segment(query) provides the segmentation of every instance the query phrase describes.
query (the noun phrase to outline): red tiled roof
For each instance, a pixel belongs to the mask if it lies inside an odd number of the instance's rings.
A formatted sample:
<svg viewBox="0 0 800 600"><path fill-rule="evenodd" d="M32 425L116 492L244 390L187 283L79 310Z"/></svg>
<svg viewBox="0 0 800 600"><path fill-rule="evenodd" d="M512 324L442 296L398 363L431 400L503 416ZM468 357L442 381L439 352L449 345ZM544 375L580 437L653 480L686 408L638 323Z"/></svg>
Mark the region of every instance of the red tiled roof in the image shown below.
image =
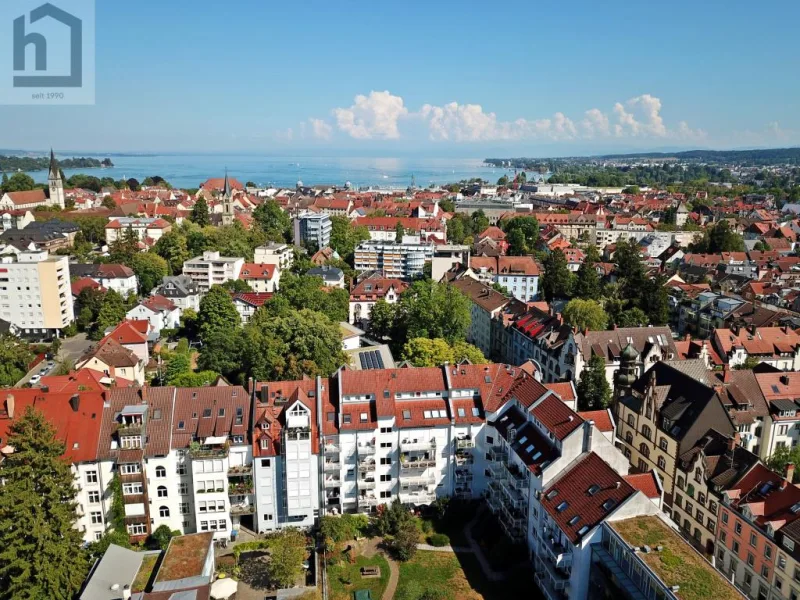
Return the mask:
<svg viewBox="0 0 800 600"><path fill-rule="evenodd" d="M82 290L86 288L98 289L100 290L104 289L101 285L94 280L88 277L84 277L77 280L71 284L71 290L73 295L75 296L79 295Z"/></svg>
<svg viewBox="0 0 800 600"><path fill-rule="evenodd" d="M603 410L583 411L578 413L579 416L586 421L593 421L598 430L602 432L614 432L614 423L612 418L608 409L601 409Z"/></svg>
<svg viewBox="0 0 800 600"><path fill-rule="evenodd" d="M574 402L577 400L576 391L572 382L565 382L545 383L544 386L549 390L553 391L560 397L562 401L569 402Z"/></svg>
<svg viewBox="0 0 800 600"><path fill-rule="evenodd" d="M147 334L145 329L144 333L140 325L135 325L133 321L124 321L106 336L115 340L123 345L138 344L142 344L147 342ZM136 323L141 323L141 321L136 321ZM149 324L146 320L144 324Z"/></svg>
<svg viewBox="0 0 800 600"><path fill-rule="evenodd" d="M585 420L572 410L554 394L550 394L543 400L534 406L531 412L546 428L552 432L557 439L562 440L578 428ZM529 377L526 379L533 379Z"/></svg>
<svg viewBox="0 0 800 600"><path fill-rule="evenodd" d="M255 307L259 307L271 299L274 293L269 292L241 292L232 294L232 298L234 302L238 300Z"/></svg>
<svg viewBox="0 0 800 600"><path fill-rule="evenodd" d="M245 263L242 267L240 272L239 279L246 280L269 280L273 278L276 269L276 265L272 264Z"/></svg>
<svg viewBox="0 0 800 600"><path fill-rule="evenodd" d="M542 494L541 501L546 511L572 543L577 543L585 535L606 519L613 510L635 493L634 488L598 455L593 452L574 462L572 467L564 473ZM591 486L597 486L596 490Z"/></svg>
<svg viewBox="0 0 800 600"><path fill-rule="evenodd" d="M649 471L649 472L638 474L631 474L624 476L625 481L631 485L635 489L641 492L651 499L657 498L661 498L661 491L654 471Z"/></svg>
<svg viewBox="0 0 800 600"><path fill-rule="evenodd" d="M43 413L46 419L56 429L56 438L65 444L64 457L73 463L95 461L97 456L98 443L103 407L103 394L95 392L83 392L77 395L70 393L45 393L39 389L16 389L6 391L0 402L0 448L7 446L10 425L23 414L28 406L32 406ZM13 417L9 417L8 404L13 404ZM77 397L77 411L71 403L73 396Z"/></svg>
<svg viewBox="0 0 800 600"><path fill-rule="evenodd" d="M28 191L8 192L7 195L15 205L23 205L37 203L44 203L47 199L43 189L36 189Z"/></svg>
<svg viewBox="0 0 800 600"><path fill-rule="evenodd" d="M156 312L161 311L171 311L176 308L175 304L167 298L161 295L156 294L156 295L151 296L141 302L142 305Z"/></svg>

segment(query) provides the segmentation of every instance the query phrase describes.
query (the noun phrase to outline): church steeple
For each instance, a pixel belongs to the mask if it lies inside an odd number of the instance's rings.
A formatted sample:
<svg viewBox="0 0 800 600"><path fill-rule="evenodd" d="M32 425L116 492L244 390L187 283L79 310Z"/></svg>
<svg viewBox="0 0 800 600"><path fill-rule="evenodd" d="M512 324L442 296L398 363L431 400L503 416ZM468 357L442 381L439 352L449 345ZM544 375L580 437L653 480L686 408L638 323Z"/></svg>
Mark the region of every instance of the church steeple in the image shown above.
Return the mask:
<svg viewBox="0 0 800 600"><path fill-rule="evenodd" d="M50 193L48 205L56 205L63 209L65 206L65 197L62 178L60 169L54 155L53 149L51 147L50 161L48 177L49 195Z"/></svg>
<svg viewBox="0 0 800 600"><path fill-rule="evenodd" d="M615 375L615 396L619 398L629 394L632 387L637 378L637 364L639 357L639 353L630 341L622 351L620 358L620 366Z"/></svg>
<svg viewBox="0 0 800 600"><path fill-rule="evenodd" d="M229 180L228 173L226 168L225 173L222 196L223 209L222 218L222 224L227 226L233 224L234 213L232 201L232 189Z"/></svg>

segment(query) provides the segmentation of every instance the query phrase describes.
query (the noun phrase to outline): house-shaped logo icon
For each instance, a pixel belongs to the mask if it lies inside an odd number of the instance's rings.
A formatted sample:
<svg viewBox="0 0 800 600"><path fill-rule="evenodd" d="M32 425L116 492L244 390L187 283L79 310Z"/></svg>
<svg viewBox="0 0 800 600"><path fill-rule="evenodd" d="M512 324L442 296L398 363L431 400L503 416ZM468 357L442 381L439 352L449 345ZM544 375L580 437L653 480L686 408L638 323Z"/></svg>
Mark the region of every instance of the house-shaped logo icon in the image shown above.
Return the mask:
<svg viewBox="0 0 800 600"><path fill-rule="evenodd" d="M50 3L46 3L30 11L29 17L32 24L48 16L70 28L70 75L14 75L12 85L16 88L36 87L49 88L80 88L83 84L83 24L82 20ZM13 71L26 71L25 49L29 45L33 45L35 52L35 71L47 71L47 40L45 36L36 32L26 33L25 15L15 18L13 25Z"/></svg>

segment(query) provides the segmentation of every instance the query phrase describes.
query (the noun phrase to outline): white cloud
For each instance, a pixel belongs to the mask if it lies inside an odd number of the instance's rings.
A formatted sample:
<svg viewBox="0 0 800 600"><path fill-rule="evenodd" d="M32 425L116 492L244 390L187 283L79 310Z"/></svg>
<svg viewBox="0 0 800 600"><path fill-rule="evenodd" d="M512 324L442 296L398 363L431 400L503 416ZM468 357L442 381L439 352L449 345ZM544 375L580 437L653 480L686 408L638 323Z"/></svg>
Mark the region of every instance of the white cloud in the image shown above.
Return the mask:
<svg viewBox="0 0 800 600"><path fill-rule="evenodd" d="M400 137L398 126L398 120L409 113L401 97L392 95L389 91L378 92L372 90L368 96L360 95L355 96L354 104L348 108L337 108L333 110L338 128L356 139L395 139Z"/></svg>
<svg viewBox="0 0 800 600"><path fill-rule="evenodd" d="M312 118L308 120L311 127L313 137L322 140L331 140L333 127L321 119Z"/></svg>
<svg viewBox="0 0 800 600"><path fill-rule="evenodd" d="M356 139L396 139L401 137L400 125L403 119L420 121L427 127L429 139L437 141L470 142L540 139L559 141L616 137L621 138L669 138L687 140L700 140L706 137L705 131L691 128L685 121L680 121L675 129L668 128L661 115L662 101L647 93L615 104L609 113L597 108L589 109L576 121L559 111L550 117L534 119L519 118L508 121L501 121L494 112L487 112L480 104L462 104L452 102L439 106L425 103L417 112L410 112L402 97L393 95L388 91L371 91L368 96L358 94L350 108L335 108L332 112L339 130ZM333 127L320 119L308 119L316 138L331 139Z"/></svg>

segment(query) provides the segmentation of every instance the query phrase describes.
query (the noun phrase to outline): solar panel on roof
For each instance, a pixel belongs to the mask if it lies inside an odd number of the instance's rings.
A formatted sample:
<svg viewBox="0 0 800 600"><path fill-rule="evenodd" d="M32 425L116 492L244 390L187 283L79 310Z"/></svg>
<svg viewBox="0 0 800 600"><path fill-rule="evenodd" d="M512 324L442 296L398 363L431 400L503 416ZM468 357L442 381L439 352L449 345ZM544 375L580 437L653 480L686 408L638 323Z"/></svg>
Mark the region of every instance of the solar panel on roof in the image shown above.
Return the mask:
<svg viewBox="0 0 800 600"><path fill-rule="evenodd" d="M365 355L364 353L360 353L359 356L361 367L363 369L367 369Z"/></svg>
<svg viewBox="0 0 800 600"><path fill-rule="evenodd" d="M379 351L375 351L375 356L377 364L379 369L383 369L385 368L383 359L381 354Z"/></svg>

